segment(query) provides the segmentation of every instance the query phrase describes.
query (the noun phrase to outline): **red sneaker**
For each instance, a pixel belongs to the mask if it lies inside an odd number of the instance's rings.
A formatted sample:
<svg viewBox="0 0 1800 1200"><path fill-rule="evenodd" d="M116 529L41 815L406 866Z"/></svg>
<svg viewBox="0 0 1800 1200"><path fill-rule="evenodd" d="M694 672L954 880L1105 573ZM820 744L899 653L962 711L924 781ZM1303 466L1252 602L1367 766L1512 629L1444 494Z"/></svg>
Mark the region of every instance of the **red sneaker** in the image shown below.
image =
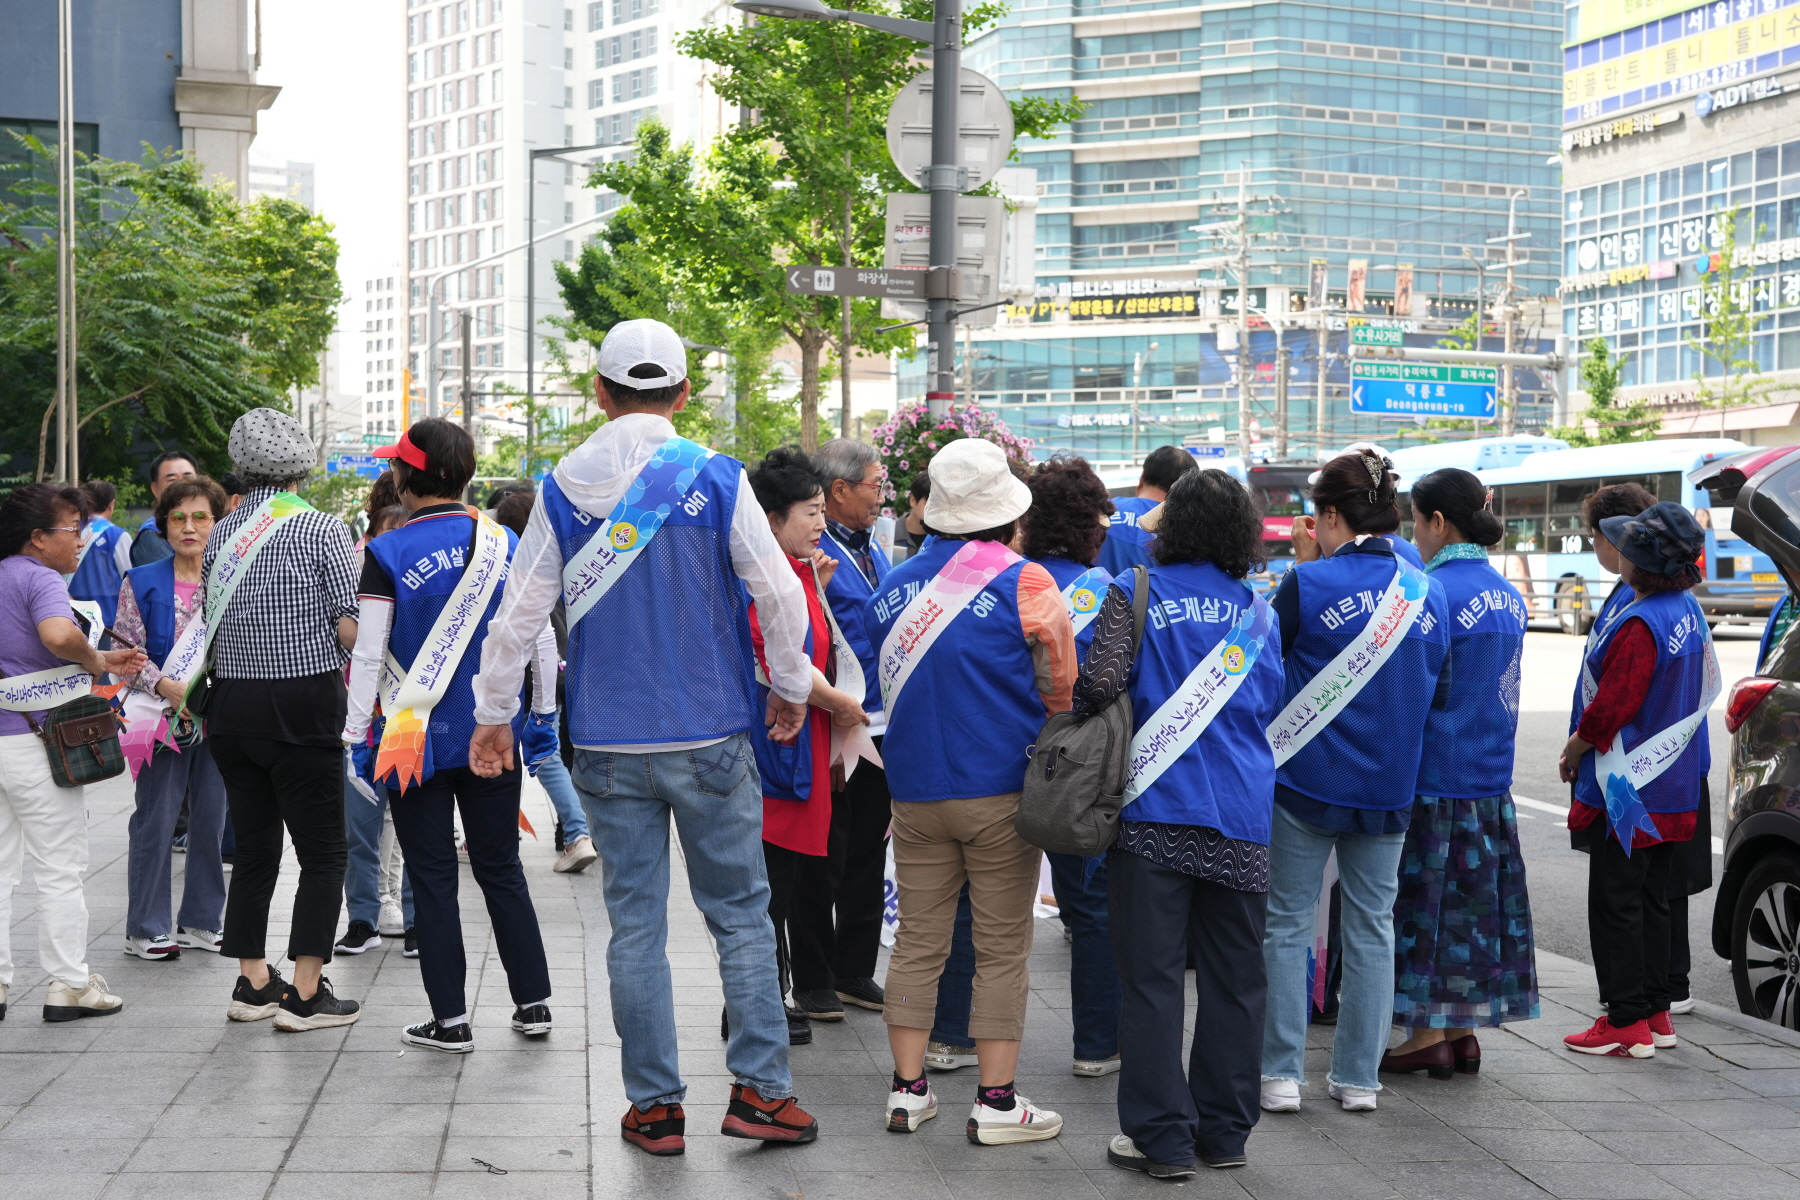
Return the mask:
<svg viewBox="0 0 1800 1200"><path fill-rule="evenodd" d="M1571 1050L1585 1054L1639 1058L1653 1057L1656 1049L1648 1020L1640 1020L1624 1027L1615 1026L1603 1015L1586 1031L1564 1037L1565 1044Z"/></svg>
<svg viewBox="0 0 1800 1200"><path fill-rule="evenodd" d="M721 1126L722 1135L757 1140L807 1143L816 1139L818 1131L817 1121L804 1111L793 1098L770 1099L762 1096L755 1089L742 1085L733 1085L727 1114Z"/></svg>
<svg viewBox="0 0 1800 1200"><path fill-rule="evenodd" d="M682 1155L685 1151L685 1112L680 1104L656 1105L646 1112L638 1109L634 1103L621 1120L621 1133L625 1140L656 1156Z"/></svg>
<svg viewBox="0 0 1800 1200"><path fill-rule="evenodd" d="M1651 1015L1647 1023L1652 1036L1653 1044L1657 1049L1666 1049L1675 1048L1678 1044L1670 1013L1666 1010Z"/></svg>

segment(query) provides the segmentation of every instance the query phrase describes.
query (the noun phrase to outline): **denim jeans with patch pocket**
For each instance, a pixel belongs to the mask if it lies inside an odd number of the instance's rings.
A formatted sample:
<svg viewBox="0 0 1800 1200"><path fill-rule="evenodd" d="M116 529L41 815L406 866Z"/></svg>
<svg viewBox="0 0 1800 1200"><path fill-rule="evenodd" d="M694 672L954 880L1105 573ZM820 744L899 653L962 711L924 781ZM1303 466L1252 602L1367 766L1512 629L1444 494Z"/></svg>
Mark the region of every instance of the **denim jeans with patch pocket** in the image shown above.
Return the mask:
<svg viewBox="0 0 1800 1200"><path fill-rule="evenodd" d="M747 736L739 734L700 749L643 754L576 749L573 775L601 861L603 890L612 930L607 952L613 1022L621 1041L625 1091L640 1109L684 1100L687 1086L680 1076L672 979L667 954L671 816L680 835L690 891L715 943L731 1033L725 1062L737 1082L773 1099L792 1095L787 1028L777 970L775 932L768 916L769 890L763 854L761 786Z"/></svg>

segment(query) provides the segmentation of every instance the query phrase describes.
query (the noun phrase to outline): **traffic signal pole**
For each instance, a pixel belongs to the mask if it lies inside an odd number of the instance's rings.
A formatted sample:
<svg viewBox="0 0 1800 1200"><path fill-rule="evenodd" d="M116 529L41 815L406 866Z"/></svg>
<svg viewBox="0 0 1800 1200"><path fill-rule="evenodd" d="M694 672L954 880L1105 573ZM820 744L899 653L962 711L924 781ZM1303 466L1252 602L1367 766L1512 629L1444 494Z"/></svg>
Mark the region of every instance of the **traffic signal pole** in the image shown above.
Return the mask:
<svg viewBox="0 0 1800 1200"><path fill-rule="evenodd" d="M935 0L933 33L932 160L927 172L931 222L927 281L928 313L927 350L932 366L926 400L933 416L942 416L955 398L955 305L960 289L954 286L956 259L956 200L961 191L957 168L961 58L961 0Z"/></svg>

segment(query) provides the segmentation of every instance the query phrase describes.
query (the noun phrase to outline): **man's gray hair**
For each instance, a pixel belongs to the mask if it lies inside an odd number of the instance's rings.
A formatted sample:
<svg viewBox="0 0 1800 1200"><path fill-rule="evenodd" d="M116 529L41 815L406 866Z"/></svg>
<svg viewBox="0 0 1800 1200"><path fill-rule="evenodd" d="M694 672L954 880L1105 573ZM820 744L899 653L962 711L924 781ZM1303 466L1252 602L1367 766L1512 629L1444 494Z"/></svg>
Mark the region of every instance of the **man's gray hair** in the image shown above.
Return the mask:
<svg viewBox="0 0 1800 1200"><path fill-rule="evenodd" d="M868 468L879 461L879 454L872 445L857 440L839 437L822 443L812 457L826 490L838 479L854 483L862 482Z"/></svg>

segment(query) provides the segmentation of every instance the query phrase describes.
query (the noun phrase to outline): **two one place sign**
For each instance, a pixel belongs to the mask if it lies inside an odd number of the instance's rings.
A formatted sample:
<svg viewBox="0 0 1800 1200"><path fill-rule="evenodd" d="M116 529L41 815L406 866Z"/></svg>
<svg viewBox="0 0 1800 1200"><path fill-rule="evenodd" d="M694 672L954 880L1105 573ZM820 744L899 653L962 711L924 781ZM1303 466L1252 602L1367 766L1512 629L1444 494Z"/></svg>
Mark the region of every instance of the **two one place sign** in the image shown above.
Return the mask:
<svg viewBox="0 0 1800 1200"><path fill-rule="evenodd" d="M802 266L787 268L787 291L792 294L865 296L899 300L923 300L926 270L915 268L855 268Z"/></svg>
<svg viewBox="0 0 1800 1200"><path fill-rule="evenodd" d="M1496 415L1497 368L1489 366L1462 366L1403 362L1355 360L1351 364L1351 411L1356 414L1407 418L1433 416L1490 419Z"/></svg>

